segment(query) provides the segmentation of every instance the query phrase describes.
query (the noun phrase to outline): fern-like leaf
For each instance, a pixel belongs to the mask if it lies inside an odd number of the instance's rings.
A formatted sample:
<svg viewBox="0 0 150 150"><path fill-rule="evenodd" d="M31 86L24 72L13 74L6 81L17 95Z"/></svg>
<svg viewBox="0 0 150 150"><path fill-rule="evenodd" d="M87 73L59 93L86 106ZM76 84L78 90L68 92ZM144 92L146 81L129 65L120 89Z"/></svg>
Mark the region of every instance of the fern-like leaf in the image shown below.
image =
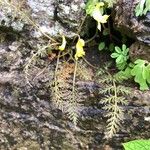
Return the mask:
<svg viewBox="0 0 150 150"><path fill-rule="evenodd" d="M77 112L78 105L77 101L72 99L73 100L69 100L69 101L66 108L67 108L66 111L70 120L75 124L73 125L77 125L78 119L78 110Z"/></svg>
<svg viewBox="0 0 150 150"><path fill-rule="evenodd" d="M103 76L100 80L99 78L99 82L103 84L104 83L110 84L112 81L112 77L108 75L103 75Z"/></svg>
<svg viewBox="0 0 150 150"><path fill-rule="evenodd" d="M99 91L100 94L105 94L103 95L110 94L113 90L114 92L114 87L112 86L106 85L108 86L103 87L105 88Z"/></svg>
<svg viewBox="0 0 150 150"><path fill-rule="evenodd" d="M116 133L119 129L121 125L120 121L123 120L124 116L122 105L126 105L127 104L127 100L126 102L124 95L128 95L130 93L128 89L125 87L121 85L117 85L120 84L116 82L118 82L116 77L116 75L114 79L114 76L113 76L106 70L99 81L99 82L104 84L104 85L103 89L98 92L101 94L103 94L104 97L101 101L100 99L100 103L104 105L103 108L107 112L106 117L108 118L107 120L107 124L106 128L105 138L112 138ZM105 69L107 69L106 67Z"/></svg>
<svg viewBox="0 0 150 150"><path fill-rule="evenodd" d="M129 89L130 88L127 88L121 85L118 85L117 89L117 93L120 94L125 95L129 95L131 93Z"/></svg>

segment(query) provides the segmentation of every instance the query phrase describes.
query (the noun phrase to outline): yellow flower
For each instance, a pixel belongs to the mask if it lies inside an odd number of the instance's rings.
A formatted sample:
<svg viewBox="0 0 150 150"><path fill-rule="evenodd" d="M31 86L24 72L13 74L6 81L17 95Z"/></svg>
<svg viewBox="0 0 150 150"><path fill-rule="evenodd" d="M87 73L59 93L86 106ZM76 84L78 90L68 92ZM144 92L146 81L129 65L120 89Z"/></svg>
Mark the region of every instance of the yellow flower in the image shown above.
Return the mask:
<svg viewBox="0 0 150 150"><path fill-rule="evenodd" d="M66 45L66 42L67 44L64 34L62 37L62 42L61 47L60 45L58 49L61 51L63 51L65 49Z"/></svg>
<svg viewBox="0 0 150 150"><path fill-rule="evenodd" d="M95 20L100 23L106 23L109 16L110 15L102 15L99 10L100 9L96 9L94 10L92 15Z"/></svg>
<svg viewBox="0 0 150 150"><path fill-rule="evenodd" d="M85 50L84 52L83 48L85 45L85 43L83 39L79 39L76 45L76 50L75 59L78 60L78 58L83 57L85 54Z"/></svg>
<svg viewBox="0 0 150 150"><path fill-rule="evenodd" d="M106 23L109 16L110 15L103 15L103 8L99 8L105 5L104 4L105 3L101 2L99 3L104 3L102 4L98 4L95 8L92 14L92 17L96 20L98 24L97 28L100 30L101 30L101 23Z"/></svg>

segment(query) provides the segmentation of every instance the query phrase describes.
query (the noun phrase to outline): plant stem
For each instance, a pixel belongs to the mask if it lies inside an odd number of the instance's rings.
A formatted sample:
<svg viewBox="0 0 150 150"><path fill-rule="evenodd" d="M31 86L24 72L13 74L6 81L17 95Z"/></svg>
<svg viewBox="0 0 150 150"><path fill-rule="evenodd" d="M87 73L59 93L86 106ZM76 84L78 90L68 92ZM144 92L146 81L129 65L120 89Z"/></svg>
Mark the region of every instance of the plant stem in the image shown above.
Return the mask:
<svg viewBox="0 0 150 150"><path fill-rule="evenodd" d="M77 69L78 61L76 59L75 64L75 66L73 78L73 85L72 90L74 96L75 93L75 88L76 76Z"/></svg>

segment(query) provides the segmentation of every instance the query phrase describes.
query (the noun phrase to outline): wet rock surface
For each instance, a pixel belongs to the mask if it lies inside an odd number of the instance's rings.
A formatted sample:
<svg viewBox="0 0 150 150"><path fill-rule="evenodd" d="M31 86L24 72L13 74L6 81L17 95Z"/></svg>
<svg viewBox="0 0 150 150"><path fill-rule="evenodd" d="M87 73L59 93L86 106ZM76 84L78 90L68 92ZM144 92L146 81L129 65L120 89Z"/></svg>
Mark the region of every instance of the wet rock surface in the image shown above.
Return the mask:
<svg viewBox="0 0 150 150"><path fill-rule="evenodd" d="M141 58L141 54L143 59L150 61L150 58L146 57L149 55L150 43L150 12L148 12L145 16L137 17L135 15L135 8L139 1L127 0L119 0L115 8L115 15L114 19L115 23L114 26L124 34L125 34L137 41L134 44L134 52L135 52L132 56L134 57ZM142 49L142 55L141 52L141 48L138 46L141 45ZM130 51L133 51L133 46L131 48L132 50Z"/></svg>

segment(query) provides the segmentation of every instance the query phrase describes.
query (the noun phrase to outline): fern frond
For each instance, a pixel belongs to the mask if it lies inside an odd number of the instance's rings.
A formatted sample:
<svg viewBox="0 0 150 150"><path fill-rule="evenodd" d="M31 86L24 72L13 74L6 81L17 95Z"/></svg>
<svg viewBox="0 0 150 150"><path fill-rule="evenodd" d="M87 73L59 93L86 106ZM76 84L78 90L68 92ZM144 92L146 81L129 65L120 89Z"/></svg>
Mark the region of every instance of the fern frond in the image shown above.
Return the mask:
<svg viewBox="0 0 150 150"><path fill-rule="evenodd" d="M109 93L114 92L114 87L110 85L106 85L108 86L104 86L106 87L98 92L101 94L105 94L103 95L107 94L111 94Z"/></svg>
<svg viewBox="0 0 150 150"><path fill-rule="evenodd" d="M107 104L102 108L108 111L109 113L109 111L113 111L114 109L113 104Z"/></svg>
<svg viewBox="0 0 150 150"><path fill-rule="evenodd" d="M104 98L99 102L102 104L107 104L108 103L109 104L113 102L114 102L115 96L111 95L106 95L108 96L104 96L106 97Z"/></svg>
<svg viewBox="0 0 150 150"><path fill-rule="evenodd" d="M99 80L100 83L105 83L109 84L112 83L112 77L108 75L102 75L104 76L100 79Z"/></svg>
<svg viewBox="0 0 150 150"><path fill-rule="evenodd" d="M108 125L107 123L107 130L105 134L105 138L108 138L106 139L111 138L112 138L113 135L118 131L120 126L121 126L120 122L123 118L123 111L120 107L116 107L116 111L110 112L107 114L107 118L108 116L109 118L107 121Z"/></svg>
<svg viewBox="0 0 150 150"><path fill-rule="evenodd" d="M124 74L124 73L125 72L121 71L117 73L113 76L114 78L117 82L121 82L128 79Z"/></svg>
<svg viewBox="0 0 150 150"><path fill-rule="evenodd" d="M97 73L97 76L100 76L106 73L104 69L100 68Z"/></svg>
<svg viewBox="0 0 150 150"><path fill-rule="evenodd" d="M118 104L125 105L127 105L127 101L126 101L125 97L121 96L118 96L117 99Z"/></svg>
<svg viewBox="0 0 150 150"><path fill-rule="evenodd" d="M75 124L73 125L77 125L78 119L78 113L77 109L79 104L78 103L72 96L72 99L69 100L67 105L66 108L67 108L66 111L68 115L68 118Z"/></svg>
<svg viewBox="0 0 150 150"><path fill-rule="evenodd" d="M104 68L101 72L100 70L101 76L101 77L99 81L100 83L104 84L104 88L98 92L101 94L103 94L104 97L101 101L100 99L100 103L104 105L103 108L107 113L106 116L108 118L106 122L107 122L105 137L106 138L112 138L116 133L119 129L121 125L121 120L123 120L124 116L124 112L122 106L127 104L127 102L125 99L124 95L128 95L130 92L130 90L123 86L117 84L120 84L121 83L117 81L123 80L125 79L124 75L122 78L120 75L122 72L113 76L107 71L108 69L109 68L105 67Z"/></svg>
<svg viewBox="0 0 150 150"><path fill-rule="evenodd" d="M107 71L109 67L111 67L113 62L112 61L108 61L104 63L104 67L105 73Z"/></svg>
<svg viewBox="0 0 150 150"><path fill-rule="evenodd" d="M60 89L59 84L60 83L54 83L54 88L53 86L51 94L52 96L52 100L57 108L63 110L64 105L63 100L63 96L62 98L63 95ZM53 81L56 82L58 81Z"/></svg>
<svg viewBox="0 0 150 150"><path fill-rule="evenodd" d="M124 95L128 95L132 92L130 92L129 88L124 87L126 86L118 85L117 88L117 93L120 94Z"/></svg>

